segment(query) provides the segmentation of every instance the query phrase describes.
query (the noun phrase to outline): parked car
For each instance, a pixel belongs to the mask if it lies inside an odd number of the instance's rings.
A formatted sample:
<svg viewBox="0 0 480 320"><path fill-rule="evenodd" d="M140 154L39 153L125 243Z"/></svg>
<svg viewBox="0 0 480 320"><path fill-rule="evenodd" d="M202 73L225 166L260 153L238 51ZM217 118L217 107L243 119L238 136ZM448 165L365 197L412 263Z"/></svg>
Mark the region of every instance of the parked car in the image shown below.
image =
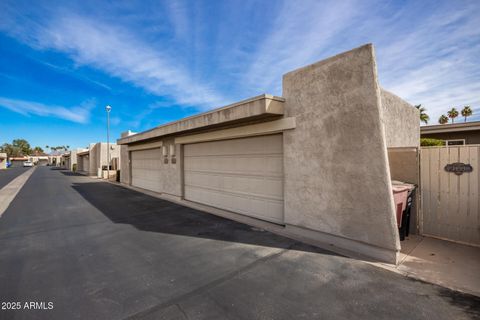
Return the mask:
<svg viewBox="0 0 480 320"><path fill-rule="evenodd" d="M32 167L34 166L33 162L29 161L25 161L24 163L23 161L23 167Z"/></svg>

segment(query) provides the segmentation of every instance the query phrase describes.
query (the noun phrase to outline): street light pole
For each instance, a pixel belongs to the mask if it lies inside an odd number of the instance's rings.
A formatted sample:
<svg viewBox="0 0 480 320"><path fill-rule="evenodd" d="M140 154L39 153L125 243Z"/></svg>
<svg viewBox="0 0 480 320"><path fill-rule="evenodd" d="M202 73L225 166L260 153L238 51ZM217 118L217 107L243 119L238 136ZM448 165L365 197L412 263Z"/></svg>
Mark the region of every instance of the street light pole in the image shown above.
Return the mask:
<svg viewBox="0 0 480 320"><path fill-rule="evenodd" d="M107 118L107 181L109 181L110 162L110 152L109 135L110 123L109 119L109 115L111 110L111 106L109 105L106 106Z"/></svg>

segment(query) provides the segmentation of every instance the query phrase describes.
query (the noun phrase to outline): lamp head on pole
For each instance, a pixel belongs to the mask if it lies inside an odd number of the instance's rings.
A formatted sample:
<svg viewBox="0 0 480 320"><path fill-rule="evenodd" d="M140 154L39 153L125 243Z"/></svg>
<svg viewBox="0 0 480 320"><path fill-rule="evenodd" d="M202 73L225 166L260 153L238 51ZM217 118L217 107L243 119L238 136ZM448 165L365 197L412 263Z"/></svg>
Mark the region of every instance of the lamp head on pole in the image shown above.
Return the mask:
<svg viewBox="0 0 480 320"><path fill-rule="evenodd" d="M111 111L112 107L109 105L106 106L106 111L109 112Z"/></svg>

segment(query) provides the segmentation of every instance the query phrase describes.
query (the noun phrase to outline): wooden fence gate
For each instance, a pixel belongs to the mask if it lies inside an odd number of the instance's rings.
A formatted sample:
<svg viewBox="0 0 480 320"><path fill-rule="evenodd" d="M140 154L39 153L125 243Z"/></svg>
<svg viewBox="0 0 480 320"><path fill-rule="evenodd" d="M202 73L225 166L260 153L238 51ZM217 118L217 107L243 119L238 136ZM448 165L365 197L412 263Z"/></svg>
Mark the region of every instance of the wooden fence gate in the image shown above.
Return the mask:
<svg viewBox="0 0 480 320"><path fill-rule="evenodd" d="M422 207L419 224L421 234L450 240L471 245L480 246L480 201L479 192L480 170L480 145L463 145L465 146L421 147L421 195Z"/></svg>

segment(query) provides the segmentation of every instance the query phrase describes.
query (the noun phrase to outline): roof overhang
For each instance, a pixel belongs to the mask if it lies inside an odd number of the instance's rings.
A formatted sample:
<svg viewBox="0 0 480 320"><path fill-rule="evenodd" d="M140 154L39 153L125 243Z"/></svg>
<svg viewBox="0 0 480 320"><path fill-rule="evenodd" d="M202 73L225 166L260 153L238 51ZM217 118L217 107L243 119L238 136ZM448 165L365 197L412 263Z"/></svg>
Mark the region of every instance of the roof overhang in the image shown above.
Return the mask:
<svg viewBox="0 0 480 320"><path fill-rule="evenodd" d="M475 122L457 123L440 125L422 126L421 125L420 130L421 134L447 133L452 132L475 131L480 131L480 120Z"/></svg>
<svg viewBox="0 0 480 320"><path fill-rule="evenodd" d="M149 130L124 137L117 140L117 144L124 145L157 138L164 136L189 132L199 131L204 129L237 123L247 122L253 120L263 118L278 117L284 115L284 99L280 97L265 94L210 111L189 117L154 128Z"/></svg>

